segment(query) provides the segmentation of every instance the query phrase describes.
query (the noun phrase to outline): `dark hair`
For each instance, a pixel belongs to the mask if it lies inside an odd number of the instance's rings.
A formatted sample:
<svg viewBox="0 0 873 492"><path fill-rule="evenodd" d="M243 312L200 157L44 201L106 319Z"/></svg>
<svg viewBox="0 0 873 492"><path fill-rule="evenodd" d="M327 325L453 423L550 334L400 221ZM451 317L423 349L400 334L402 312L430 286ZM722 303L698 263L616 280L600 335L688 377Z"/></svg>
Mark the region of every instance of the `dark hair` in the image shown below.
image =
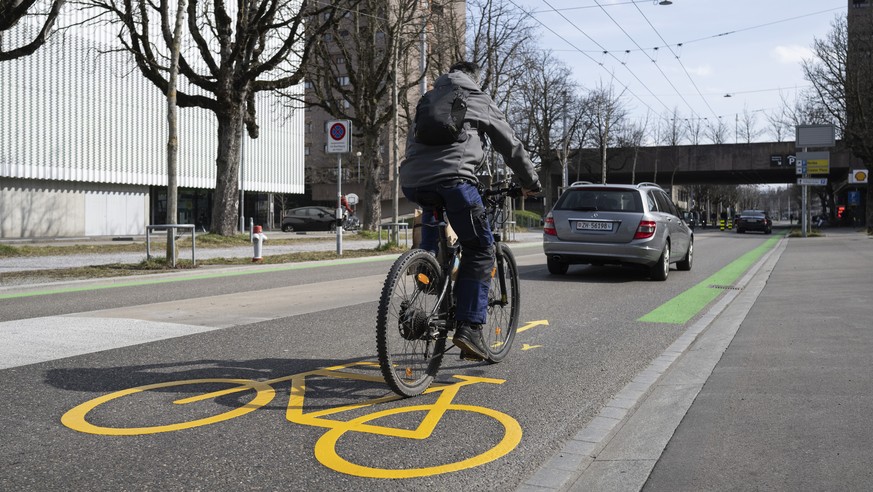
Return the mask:
<svg viewBox="0 0 873 492"><path fill-rule="evenodd" d="M454 64L450 67L450 71L460 71L465 73L472 77L475 81L478 77L480 68L476 63L472 62L465 61L461 61Z"/></svg>

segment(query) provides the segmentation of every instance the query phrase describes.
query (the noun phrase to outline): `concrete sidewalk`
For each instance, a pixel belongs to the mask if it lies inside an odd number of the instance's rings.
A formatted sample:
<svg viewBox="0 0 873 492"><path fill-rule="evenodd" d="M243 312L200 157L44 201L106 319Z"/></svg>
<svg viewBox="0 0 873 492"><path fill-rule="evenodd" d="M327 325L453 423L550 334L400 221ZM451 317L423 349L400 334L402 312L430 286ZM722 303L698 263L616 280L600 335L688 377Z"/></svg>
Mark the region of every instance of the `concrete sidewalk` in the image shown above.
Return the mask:
<svg viewBox="0 0 873 492"><path fill-rule="evenodd" d="M649 478L643 490L870 490L873 473L873 318L873 239L847 229L830 229L824 238L791 239L739 329L676 431Z"/></svg>
<svg viewBox="0 0 873 492"><path fill-rule="evenodd" d="M610 403L601 413L519 489L526 491L599 491L798 490L869 490L873 473L873 323L873 238L851 229L829 229L825 237L784 239L699 320Z"/></svg>

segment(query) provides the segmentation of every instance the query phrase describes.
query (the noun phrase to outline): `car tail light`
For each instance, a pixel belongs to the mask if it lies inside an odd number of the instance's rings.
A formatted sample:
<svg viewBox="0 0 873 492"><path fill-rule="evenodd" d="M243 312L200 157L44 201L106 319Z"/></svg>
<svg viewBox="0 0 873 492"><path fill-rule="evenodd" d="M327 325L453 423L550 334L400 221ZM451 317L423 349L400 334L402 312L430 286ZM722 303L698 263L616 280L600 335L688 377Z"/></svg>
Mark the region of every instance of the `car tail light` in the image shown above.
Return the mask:
<svg viewBox="0 0 873 492"><path fill-rule="evenodd" d="M557 232L555 227L555 223L553 217L551 213L549 213L544 220L544 227L543 232L548 235L557 236Z"/></svg>
<svg viewBox="0 0 873 492"><path fill-rule="evenodd" d="M652 221L645 220L641 220L639 225L634 236L634 239L644 239L649 238L653 236L656 230L656 222Z"/></svg>

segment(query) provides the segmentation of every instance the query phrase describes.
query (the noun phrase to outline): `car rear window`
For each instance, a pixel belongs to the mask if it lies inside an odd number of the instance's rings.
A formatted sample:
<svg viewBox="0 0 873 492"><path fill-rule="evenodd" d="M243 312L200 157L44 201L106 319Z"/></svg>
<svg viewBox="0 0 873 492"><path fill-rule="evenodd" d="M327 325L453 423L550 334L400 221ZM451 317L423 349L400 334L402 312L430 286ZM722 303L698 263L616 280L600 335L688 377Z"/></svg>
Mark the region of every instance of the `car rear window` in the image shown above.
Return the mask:
<svg viewBox="0 0 873 492"><path fill-rule="evenodd" d="M594 211L632 212L641 213L643 209L639 192L634 190L616 189L571 189L562 195L554 207L557 210Z"/></svg>

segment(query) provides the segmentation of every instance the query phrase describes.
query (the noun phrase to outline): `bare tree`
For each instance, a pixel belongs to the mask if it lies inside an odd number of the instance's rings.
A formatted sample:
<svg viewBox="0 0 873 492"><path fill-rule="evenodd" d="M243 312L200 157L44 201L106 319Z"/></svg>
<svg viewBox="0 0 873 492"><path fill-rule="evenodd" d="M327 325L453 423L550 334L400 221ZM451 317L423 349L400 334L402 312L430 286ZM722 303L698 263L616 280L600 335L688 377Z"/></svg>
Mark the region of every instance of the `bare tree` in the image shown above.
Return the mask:
<svg viewBox="0 0 873 492"><path fill-rule="evenodd" d="M467 3L467 15L470 27L467 39L467 58L481 66L481 86L483 91L489 94L500 108L507 110L510 99L519 86L529 68L528 63L531 59L537 59L531 55L536 45L535 38L537 33L530 13L505 0L472 0Z"/></svg>
<svg viewBox="0 0 873 492"><path fill-rule="evenodd" d="M690 141L691 145L699 145L702 137L705 131L705 121L709 121L698 117L693 117L685 119L685 133Z"/></svg>
<svg viewBox="0 0 873 492"><path fill-rule="evenodd" d="M363 205L363 227L374 230L381 219L385 180L391 163L386 161L384 149L393 140L390 131L394 129L395 111L401 112L399 126L406 135L411 111L409 104L411 90L416 88L427 72L421 71L419 63L422 55L422 30L434 18L419 8L420 2L416 0L405 0L387 3L380 0L364 0L348 11L340 23L326 33L325 39L317 43L307 68L307 75L313 84L304 99L307 105L320 108L334 117L351 120L354 135L367 165L364 169L365 195L361 201ZM396 88L397 102L393 102Z"/></svg>
<svg viewBox="0 0 873 492"><path fill-rule="evenodd" d="M188 4L186 31L183 35L179 64L180 76L185 78L193 89L177 92L178 107L199 107L212 111L218 123L217 174L213 199L211 231L223 235L232 235L236 232L241 137L244 125L250 138L257 138L259 133L255 102L256 93L291 87L303 81L303 67L308 60L313 45L335 22L337 7L308 0L288 2L281 0L242 0L230 6L222 2L205 2L193 0ZM119 24L118 38L123 48L131 53L141 73L166 94L169 88L168 67L173 38L172 30L175 14L166 0L155 3L142 0L85 0L102 12L96 21ZM156 33L152 26L156 21L159 26Z"/></svg>
<svg viewBox="0 0 873 492"><path fill-rule="evenodd" d="M707 121L704 132L706 137L714 144L723 144L727 142L728 134L728 128L721 116L716 119Z"/></svg>
<svg viewBox="0 0 873 492"><path fill-rule="evenodd" d="M561 174L568 154L569 138L580 119L579 108L575 97L576 85L572 82L570 68L548 52L531 53L529 69L522 78L514 113L509 115L509 120L517 131L535 163L539 164L545 199L547 204L552 203L557 196L557 185L552 182L552 174Z"/></svg>
<svg viewBox="0 0 873 492"><path fill-rule="evenodd" d="M0 62L23 57L31 54L44 44L53 31L54 25L66 0L0 0ZM22 45L11 49L5 49L4 36L11 31L18 26L22 27L26 22L25 17L42 18L41 26L33 38Z"/></svg>
<svg viewBox="0 0 873 492"><path fill-rule="evenodd" d="M665 130L662 134L662 143L670 148L668 156L668 162L671 173L671 179L670 183L672 187L676 172L681 167L681 163L678 159L678 147L686 137L687 133L687 128L684 124L678 109L675 106L672 112L663 116Z"/></svg>
<svg viewBox="0 0 873 492"><path fill-rule="evenodd" d="M738 138L742 139L745 143L750 144L765 132L757 127L757 112L749 111L748 108L744 108L742 115L739 119L738 128Z"/></svg>
<svg viewBox="0 0 873 492"><path fill-rule="evenodd" d="M840 16L833 21L831 31L822 39L816 39L813 45L814 58L803 61L804 77L810 81L821 105L835 123L847 147L871 169L873 161L873 61L869 55L873 50L873 16L868 9L854 9L851 22L846 16ZM868 186L866 215L867 233L873 235L873 186Z"/></svg>
<svg viewBox="0 0 873 492"><path fill-rule="evenodd" d="M592 126L591 131L591 137L599 152L601 168L601 181L604 185L607 181L608 165L608 149L616 143L622 126L625 122L628 112L622 99L624 91L616 94L613 84L607 86L601 81L589 94Z"/></svg>
<svg viewBox="0 0 873 492"><path fill-rule="evenodd" d="M631 184L636 183L636 168L640 149L646 136L648 124L649 116L647 113L646 120L641 123L629 123L622 128L618 141L621 147L631 148L633 152L631 174Z"/></svg>
<svg viewBox="0 0 873 492"><path fill-rule="evenodd" d="M784 95L780 94L780 98L783 103L778 107L765 113L765 118L769 126L770 133L777 142L781 142L785 141L786 137L790 137L794 133L790 123L790 108L786 101Z"/></svg>

